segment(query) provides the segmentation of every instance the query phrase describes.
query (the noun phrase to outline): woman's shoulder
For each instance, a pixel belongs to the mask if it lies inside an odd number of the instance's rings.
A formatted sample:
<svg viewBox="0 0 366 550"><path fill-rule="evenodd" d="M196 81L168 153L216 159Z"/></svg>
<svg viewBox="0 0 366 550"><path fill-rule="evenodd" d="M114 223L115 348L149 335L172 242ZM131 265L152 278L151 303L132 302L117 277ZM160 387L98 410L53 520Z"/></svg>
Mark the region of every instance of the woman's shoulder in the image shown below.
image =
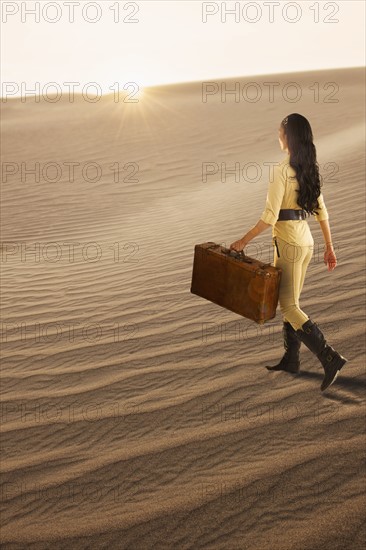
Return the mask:
<svg viewBox="0 0 366 550"><path fill-rule="evenodd" d="M287 155L278 163L278 168L285 178L286 180L287 178L288 177L296 177L296 172L292 166L290 164L290 157L291 156Z"/></svg>

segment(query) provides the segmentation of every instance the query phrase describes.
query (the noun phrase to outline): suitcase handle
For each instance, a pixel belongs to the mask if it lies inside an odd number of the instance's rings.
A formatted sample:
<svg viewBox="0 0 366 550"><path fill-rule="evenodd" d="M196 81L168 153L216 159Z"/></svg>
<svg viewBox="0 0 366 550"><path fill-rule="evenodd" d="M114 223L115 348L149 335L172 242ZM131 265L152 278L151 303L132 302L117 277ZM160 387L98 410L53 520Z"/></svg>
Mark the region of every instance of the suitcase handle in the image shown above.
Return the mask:
<svg viewBox="0 0 366 550"><path fill-rule="evenodd" d="M240 259L247 263L253 263L253 260L246 256L245 255L244 250L238 252L233 249L232 250L225 248L224 248L217 244L213 242L209 242L210 246L207 247L207 249L217 248L219 247L222 251L222 252L227 254L229 256L234 256L236 259ZM273 267L272 263L270 262L268 263L264 263L259 267L262 269L269 267ZM281 268L276 268L279 269Z"/></svg>
<svg viewBox="0 0 366 550"><path fill-rule="evenodd" d="M222 249L219 244L213 243L207 247L207 249L220 247L222 251L228 255L229 256L233 256L237 259L239 259L247 263L252 264L253 260L246 256L243 250L239 252L233 249Z"/></svg>
<svg viewBox="0 0 366 550"><path fill-rule="evenodd" d="M248 263L253 263L253 260L246 257L243 250L239 252L234 250L229 250L228 255L233 256L237 259L240 259Z"/></svg>

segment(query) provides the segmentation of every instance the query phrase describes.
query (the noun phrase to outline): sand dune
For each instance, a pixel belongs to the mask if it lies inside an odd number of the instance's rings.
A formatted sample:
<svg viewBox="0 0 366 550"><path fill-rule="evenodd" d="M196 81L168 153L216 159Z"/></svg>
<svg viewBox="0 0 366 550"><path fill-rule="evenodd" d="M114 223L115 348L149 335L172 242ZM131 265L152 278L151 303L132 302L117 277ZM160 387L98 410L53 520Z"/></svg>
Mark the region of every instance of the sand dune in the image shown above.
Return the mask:
<svg viewBox="0 0 366 550"><path fill-rule="evenodd" d="M17 172L3 177L2 190L2 497L2 540L4 548L69 549L83 548L276 550L361 549L365 545L364 498L365 283L364 70L354 69L261 77L255 81L299 82L304 96L297 104L282 100L238 103L215 96L202 103L200 82L146 89L138 104L114 103L110 96L93 105L77 97L74 104L64 100L57 103L12 100L2 105L2 166ZM333 386L321 394L322 367L303 344L300 376L268 372L263 365L276 362L283 354L281 315L261 326L191 294L190 290L194 245L210 240L228 245L255 224L263 210L268 181L264 163L282 160L276 133L283 117L292 112L301 112L312 123L338 264L332 273L323 265L321 229L315 220L309 221L316 245L300 305L321 327L331 344L350 360ZM236 164L258 163L262 170L257 182L248 170L248 181L222 180L221 162L232 168ZM315 102L308 88L314 83L337 82L339 102ZM250 243L246 253L269 262L274 258L269 230ZM217 173L202 181L202 163L217 167ZM40 179L26 172L40 163ZM67 167L76 162L73 182Z"/></svg>

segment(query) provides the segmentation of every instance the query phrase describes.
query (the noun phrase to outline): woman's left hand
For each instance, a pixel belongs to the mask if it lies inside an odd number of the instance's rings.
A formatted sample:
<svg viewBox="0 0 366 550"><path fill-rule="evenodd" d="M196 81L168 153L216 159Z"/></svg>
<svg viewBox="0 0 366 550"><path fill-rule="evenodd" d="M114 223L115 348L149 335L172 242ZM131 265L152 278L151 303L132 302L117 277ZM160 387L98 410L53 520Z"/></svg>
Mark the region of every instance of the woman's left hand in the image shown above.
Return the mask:
<svg viewBox="0 0 366 550"><path fill-rule="evenodd" d="M234 250L238 252L241 252L244 248L246 245L245 240L244 242L243 238L232 243L229 248L231 249L229 250Z"/></svg>

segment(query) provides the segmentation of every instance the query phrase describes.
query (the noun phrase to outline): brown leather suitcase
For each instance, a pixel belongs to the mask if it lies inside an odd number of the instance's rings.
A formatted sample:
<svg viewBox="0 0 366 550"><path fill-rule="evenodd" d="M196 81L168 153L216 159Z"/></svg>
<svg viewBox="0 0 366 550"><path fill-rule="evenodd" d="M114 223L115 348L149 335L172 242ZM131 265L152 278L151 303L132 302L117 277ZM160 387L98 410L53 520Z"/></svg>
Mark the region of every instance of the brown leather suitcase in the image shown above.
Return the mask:
<svg viewBox="0 0 366 550"><path fill-rule="evenodd" d="M213 242L208 242L195 245L191 288L191 292L229 310L261 324L275 317L279 295L279 291L282 269L247 256L242 252L238 253Z"/></svg>

